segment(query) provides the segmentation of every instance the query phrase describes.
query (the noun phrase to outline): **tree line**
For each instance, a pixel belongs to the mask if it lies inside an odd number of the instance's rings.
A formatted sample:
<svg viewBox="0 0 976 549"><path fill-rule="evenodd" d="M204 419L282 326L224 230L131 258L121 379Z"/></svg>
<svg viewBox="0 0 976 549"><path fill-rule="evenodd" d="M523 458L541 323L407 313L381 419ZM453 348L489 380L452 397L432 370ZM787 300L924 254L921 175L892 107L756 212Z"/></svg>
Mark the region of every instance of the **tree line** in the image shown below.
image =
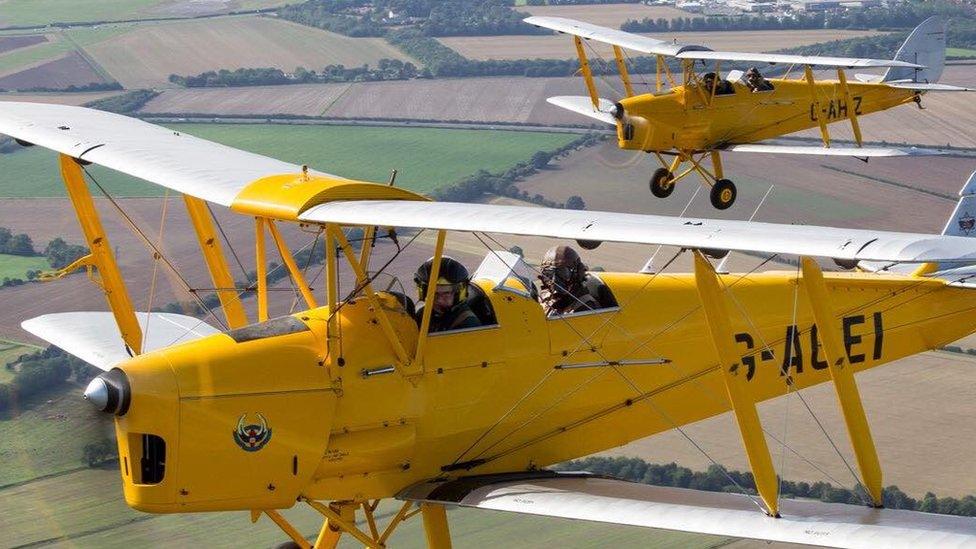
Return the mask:
<svg viewBox="0 0 976 549"><path fill-rule="evenodd" d="M900 4L890 7L882 7L813 13L796 13L784 16L760 15L689 17L668 19L662 18L645 18L638 20L630 19L621 24L620 29L629 32L733 31L758 30L842 29L864 30L869 29L910 29L932 15L940 15L948 17L971 18L973 14L972 7L941 0Z"/></svg>
<svg viewBox="0 0 976 549"><path fill-rule="evenodd" d="M110 112L123 114L135 112L142 108L148 102L160 94L160 92L144 89L142 90L134 90L120 95L89 102L84 106Z"/></svg>
<svg viewBox="0 0 976 549"><path fill-rule="evenodd" d="M412 63L397 59L381 58L375 67L365 64L358 67L347 67L341 64L326 65L321 71L309 70L304 67L297 67L291 75L277 68L243 68L231 70L208 71L195 76L184 76L173 74L169 76L169 81L185 87L230 87L316 83L329 83L398 80L432 77L428 69L419 69Z"/></svg>
<svg viewBox="0 0 976 549"><path fill-rule="evenodd" d="M715 492L739 493L742 488L752 495L757 493L752 473L727 470L717 465L712 465L704 472L691 470L673 463L661 465L649 463L639 458L612 457L589 457L556 465L553 469L563 471L586 471L650 485L676 487ZM910 497L895 486L889 486L883 489L883 504L885 508L910 510L961 516L976 516L976 496L969 495L962 498L938 497L929 491L920 499ZM834 486L825 482L798 482L781 480L780 487L782 497L814 499L830 503L863 504L871 500L859 484L855 489Z"/></svg>
<svg viewBox="0 0 976 549"><path fill-rule="evenodd" d="M80 384L86 384L99 373L97 369L83 361L68 354L53 345L43 350L19 356L16 360L4 366L9 370L16 372L12 380L6 383L0 383L0 412L19 409L28 398L47 392L72 380Z"/></svg>
<svg viewBox="0 0 976 549"><path fill-rule="evenodd" d="M5 227L0 227L0 254L4 254L24 256L44 256L53 269L62 269L84 255L88 254L88 248L84 246L67 244L62 238L57 237L48 242L42 253L38 253L35 249L32 239L25 233L13 234L11 230ZM0 284L0 288L20 285L39 277L41 270L31 270L26 273L27 280L16 277L5 277Z"/></svg>
<svg viewBox="0 0 976 549"><path fill-rule="evenodd" d="M530 14L513 10L513 0L310 0L303 3L286 6L278 10L278 17L353 37L384 36L392 29L408 26L418 30L427 36L469 36L504 35L549 34L546 30L527 25L521 20Z"/></svg>

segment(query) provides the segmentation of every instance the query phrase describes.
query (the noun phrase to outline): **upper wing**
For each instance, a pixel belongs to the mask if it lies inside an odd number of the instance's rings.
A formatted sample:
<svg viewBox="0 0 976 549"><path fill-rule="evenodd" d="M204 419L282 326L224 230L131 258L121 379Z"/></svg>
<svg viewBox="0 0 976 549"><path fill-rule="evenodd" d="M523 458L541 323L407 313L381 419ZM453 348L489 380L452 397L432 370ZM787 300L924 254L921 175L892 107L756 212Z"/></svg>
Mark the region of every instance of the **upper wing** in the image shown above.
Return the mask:
<svg viewBox="0 0 976 549"><path fill-rule="evenodd" d="M781 503L781 518L767 517L746 495L706 492L687 489L652 486L576 473L560 474L543 471L508 475L487 475L448 481L420 483L398 494L399 499L556 517L774 541L836 547L896 547L910 549L921 547L976 547L976 519L900 510L879 509L850 505L783 499Z"/></svg>
<svg viewBox="0 0 976 549"><path fill-rule="evenodd" d="M568 34L605 43L648 54L673 56L690 49L708 49L701 46L668 42L618 30L562 17L532 16L524 19L526 23Z"/></svg>
<svg viewBox="0 0 976 549"><path fill-rule="evenodd" d="M374 225L541 236L579 240L655 244L682 247L817 256L848 260L873 260L907 262L967 262L976 260L976 239L948 236L739 221L701 219L622 213L479 204L434 202L368 201L363 200L321 204L308 209L298 219L319 224L329 222L368 226Z"/></svg>
<svg viewBox="0 0 976 549"><path fill-rule="evenodd" d="M545 28L653 55L665 55L685 59L720 60L767 63L799 64L816 66L872 68L879 67L899 67L920 68L922 66L902 61L862 58L824 57L816 56L712 51L705 46L663 41L635 34L565 18L533 16L523 19L526 23Z"/></svg>
<svg viewBox="0 0 976 549"><path fill-rule="evenodd" d="M7 102L0 104L0 133L77 158L105 166L189 195L229 207L237 194L252 181L271 175L301 172L300 166L194 137L130 117L86 108L49 104Z"/></svg>
<svg viewBox="0 0 976 549"><path fill-rule="evenodd" d="M832 156L845 156L862 158L877 157L923 156L939 156L949 154L944 150L913 147L898 148L882 147L833 147L771 144L763 143L742 144L730 145L720 148L725 151L779 154L790 154Z"/></svg>

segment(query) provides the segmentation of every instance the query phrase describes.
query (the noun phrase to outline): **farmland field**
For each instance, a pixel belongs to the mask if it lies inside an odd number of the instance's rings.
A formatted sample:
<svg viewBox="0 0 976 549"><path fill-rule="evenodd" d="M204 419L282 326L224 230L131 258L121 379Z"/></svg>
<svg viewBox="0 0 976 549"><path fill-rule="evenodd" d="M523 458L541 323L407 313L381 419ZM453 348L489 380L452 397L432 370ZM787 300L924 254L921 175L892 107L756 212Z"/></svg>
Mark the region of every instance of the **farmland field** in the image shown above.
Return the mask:
<svg viewBox="0 0 976 549"><path fill-rule="evenodd" d="M538 16L561 17L575 19L598 25L617 28L628 19L659 18L671 19L682 17L691 17L695 15L669 6L651 6L635 3L618 4L565 5L543 6L518 6L518 11L525 12Z"/></svg>
<svg viewBox="0 0 976 549"><path fill-rule="evenodd" d="M278 6L289 2L283 0L0 0L0 27L15 26L45 25L54 22L76 22L111 21L160 17L182 17L223 13L231 11L250 10Z"/></svg>
<svg viewBox="0 0 976 549"><path fill-rule="evenodd" d="M376 63L381 58L410 59L380 38L349 38L326 31L271 18L251 16L137 25L123 34L87 47L86 51L110 74L127 88L161 87L172 86L167 79L170 74L193 75L211 70L262 67L275 67L291 73L298 66L319 70L330 64L353 66Z"/></svg>
<svg viewBox="0 0 976 549"><path fill-rule="evenodd" d="M171 128L207 139L347 177L386 182L392 169L399 170L397 184L424 193L482 169L499 172L520 161L527 161L535 151L554 149L572 140L572 135L529 132L412 128L391 128L240 124L228 125L206 124L173 124ZM56 155L45 150L31 148L0 156L0 197L36 197L65 195L57 172ZM120 196L161 196L164 192L159 187L92 166L91 171L113 194Z"/></svg>
<svg viewBox="0 0 976 549"><path fill-rule="evenodd" d="M747 51L772 51L784 48L818 43L855 37L876 35L881 33L874 31L824 30L792 30L786 31L765 30L761 31L733 31L656 33L651 36L661 40L704 45L716 50ZM539 36L517 36L450 37L438 39L444 44L469 59L516 59L533 58L566 59L575 57L572 40L565 35ZM613 56L610 46L590 42L590 46L604 58L612 60ZM587 49L588 56L595 57L591 50Z"/></svg>
<svg viewBox="0 0 976 549"><path fill-rule="evenodd" d="M0 282L5 278L18 278L26 280L26 274L28 270L48 269L49 266L45 257L41 256L25 256L4 254L0 254Z"/></svg>
<svg viewBox="0 0 976 549"><path fill-rule="evenodd" d="M50 103L70 105L82 105L86 103L120 94L120 91L109 91L107 92L58 93L56 92L34 92L12 93L0 93L0 102L4 101L25 102Z"/></svg>

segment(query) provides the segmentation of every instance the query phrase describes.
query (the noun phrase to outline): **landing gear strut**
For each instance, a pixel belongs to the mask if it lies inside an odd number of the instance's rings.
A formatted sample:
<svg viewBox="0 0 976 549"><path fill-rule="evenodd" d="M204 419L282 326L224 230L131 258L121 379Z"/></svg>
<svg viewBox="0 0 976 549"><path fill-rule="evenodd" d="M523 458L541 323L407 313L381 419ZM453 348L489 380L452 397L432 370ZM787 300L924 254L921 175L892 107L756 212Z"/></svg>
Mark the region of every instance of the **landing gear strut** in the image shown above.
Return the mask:
<svg viewBox="0 0 976 549"><path fill-rule="evenodd" d="M727 209L733 205L737 196L737 188L731 180L724 178L720 154L718 151L697 152L693 151L678 151L673 160L669 163L665 161L658 151L649 151L654 153L662 166L654 171L649 182L650 191L655 197L665 198L672 194L676 183L693 172L697 172L706 186L710 186L710 201L713 207L720 210ZM707 154L711 157L712 165L712 171L703 166L702 162ZM692 166L680 172L678 170L684 162L689 162Z"/></svg>

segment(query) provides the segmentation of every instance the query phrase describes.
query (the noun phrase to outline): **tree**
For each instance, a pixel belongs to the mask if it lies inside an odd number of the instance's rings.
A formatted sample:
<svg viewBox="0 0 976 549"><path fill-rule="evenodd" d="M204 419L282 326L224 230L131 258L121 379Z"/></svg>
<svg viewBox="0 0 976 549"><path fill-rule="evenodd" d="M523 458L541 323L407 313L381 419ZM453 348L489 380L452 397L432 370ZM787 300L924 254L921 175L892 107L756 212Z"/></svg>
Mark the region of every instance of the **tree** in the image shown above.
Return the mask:
<svg viewBox="0 0 976 549"><path fill-rule="evenodd" d="M18 255L29 256L37 254L33 248L33 244L29 236L25 234L18 234L10 238L8 246L7 253Z"/></svg>
<svg viewBox="0 0 976 549"><path fill-rule="evenodd" d="M546 151L538 151L534 153L530 160L531 165L535 168L540 170L545 168L549 163L552 157L552 154Z"/></svg>
<svg viewBox="0 0 976 549"><path fill-rule="evenodd" d="M99 464L115 457L115 443L109 439L103 439L99 441L86 444L83 449L83 454L82 461L90 467L94 467Z"/></svg>
<svg viewBox="0 0 976 549"><path fill-rule="evenodd" d="M567 209L580 210L584 210L586 206L584 200L580 196L576 195L571 195L567 200L565 205Z"/></svg>

